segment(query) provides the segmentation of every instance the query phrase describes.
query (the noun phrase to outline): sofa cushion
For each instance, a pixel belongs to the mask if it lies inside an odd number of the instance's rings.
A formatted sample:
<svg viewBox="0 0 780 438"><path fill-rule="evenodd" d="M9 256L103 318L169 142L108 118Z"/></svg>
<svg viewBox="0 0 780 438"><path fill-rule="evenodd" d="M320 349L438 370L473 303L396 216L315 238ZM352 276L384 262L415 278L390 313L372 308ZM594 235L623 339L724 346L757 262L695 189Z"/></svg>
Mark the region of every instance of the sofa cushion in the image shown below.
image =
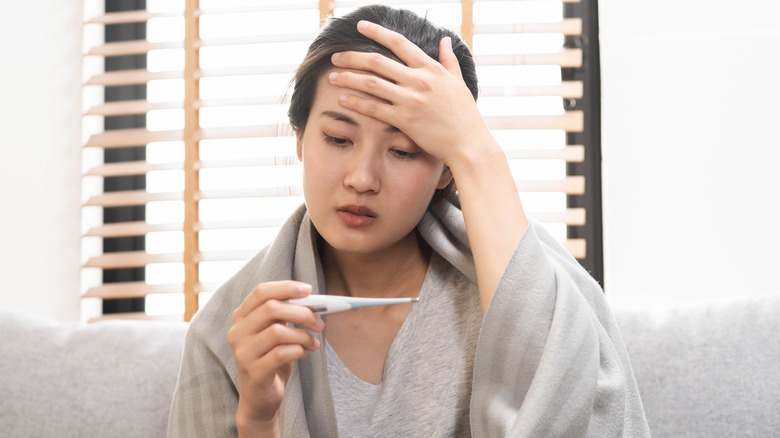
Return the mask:
<svg viewBox="0 0 780 438"><path fill-rule="evenodd" d="M185 323L138 321L109 321L91 324L55 322L29 315L0 310L0 425L3 437L145 437L164 436L169 408L176 382L186 327Z"/></svg>
<svg viewBox="0 0 780 438"><path fill-rule="evenodd" d="M652 435L658 437L776 437L780 430L780 295L701 302L655 309L614 309L633 367Z"/></svg>

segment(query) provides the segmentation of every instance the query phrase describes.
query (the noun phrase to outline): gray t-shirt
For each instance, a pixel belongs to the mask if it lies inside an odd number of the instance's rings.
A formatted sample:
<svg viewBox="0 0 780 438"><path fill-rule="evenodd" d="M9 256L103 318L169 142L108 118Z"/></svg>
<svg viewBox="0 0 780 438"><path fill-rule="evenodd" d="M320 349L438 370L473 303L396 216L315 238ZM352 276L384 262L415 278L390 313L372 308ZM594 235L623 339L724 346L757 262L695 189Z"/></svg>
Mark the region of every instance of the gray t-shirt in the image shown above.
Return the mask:
<svg viewBox="0 0 780 438"><path fill-rule="evenodd" d="M438 437L469 436L469 406L474 358L482 317L478 292L475 287L467 278L434 252L419 296L421 301L413 306L389 349L382 382L375 385L362 380L348 370L335 351L326 342L327 367L340 437Z"/></svg>

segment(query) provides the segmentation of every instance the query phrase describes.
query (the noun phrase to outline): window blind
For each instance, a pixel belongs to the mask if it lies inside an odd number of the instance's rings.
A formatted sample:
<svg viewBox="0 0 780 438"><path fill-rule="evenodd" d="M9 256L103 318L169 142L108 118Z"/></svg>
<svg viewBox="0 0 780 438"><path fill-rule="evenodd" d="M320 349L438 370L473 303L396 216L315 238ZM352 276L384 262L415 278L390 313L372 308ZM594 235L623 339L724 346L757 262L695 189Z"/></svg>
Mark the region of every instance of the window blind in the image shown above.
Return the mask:
<svg viewBox="0 0 780 438"><path fill-rule="evenodd" d="M111 316L129 318L191 318L210 297L215 289L272 239L284 219L302 202L301 167L295 154L295 141L286 119L288 87L293 73L326 16L340 16L371 1L239 1L189 0L181 2L146 0L146 10L95 14L85 21L85 32L120 23L146 23L147 35L143 40L102 43L86 48L85 65L95 59L145 54L147 68L96 72L85 81L85 95L97 101L85 109L84 301L143 297L147 305L145 311ZM584 161L585 146L570 143L568 133L583 131L583 110L565 108L565 101L583 97L583 81L561 79L564 69L582 67L582 49L565 47L565 38L582 33L582 20L564 17L564 2L555 0L489 1L409 1L384 3L408 8L460 33L473 49L480 79L479 106L498 141L505 147L527 212L556 235L576 258L585 258L586 239L566 237L570 228L585 224L586 207L569 208L568 198L586 193L585 178L571 173L567 164ZM136 84L147 85L146 99L117 102L100 101L102 89ZM105 224L94 211L126 206L145 206L145 219ZM88 242L120 237L144 237L144 250L106 253ZM106 164L94 152L145 144L146 159ZM146 189L106 192L93 183L113 176L145 176ZM144 269L144 281L105 283L92 273L119 268ZM106 130L91 120L124 115L145 116L146 127Z"/></svg>

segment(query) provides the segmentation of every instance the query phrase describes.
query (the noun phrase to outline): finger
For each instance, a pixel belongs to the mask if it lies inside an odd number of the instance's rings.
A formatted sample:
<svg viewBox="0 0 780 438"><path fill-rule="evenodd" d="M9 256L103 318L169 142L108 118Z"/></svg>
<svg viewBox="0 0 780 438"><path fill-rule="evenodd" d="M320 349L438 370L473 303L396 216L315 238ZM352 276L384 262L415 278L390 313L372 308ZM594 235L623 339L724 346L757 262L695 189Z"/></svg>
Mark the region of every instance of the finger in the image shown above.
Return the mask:
<svg viewBox="0 0 780 438"><path fill-rule="evenodd" d="M233 321L245 317L262 304L270 299L280 300L305 297L311 293L311 285L296 281L288 280L286 281L268 282L257 285L244 300L240 306L233 312Z"/></svg>
<svg viewBox="0 0 780 438"><path fill-rule="evenodd" d="M439 61L445 69L457 77L463 79L462 73L460 67L457 56L454 53L452 45L452 41L450 37L445 37L440 41L439 48Z"/></svg>
<svg viewBox="0 0 780 438"><path fill-rule="evenodd" d="M320 345L320 341L309 332L303 329L293 327L280 323L276 323L268 327L257 337L252 341L256 342L257 347L262 355L266 354L278 345L291 344L299 345L308 351L314 351L318 349Z"/></svg>
<svg viewBox="0 0 780 438"><path fill-rule="evenodd" d="M359 91L382 100L388 103L397 102L403 91L401 87L374 74L368 73L360 73L352 71L341 71L337 70L331 72L328 77L329 81L334 85L340 87Z"/></svg>
<svg viewBox="0 0 780 438"><path fill-rule="evenodd" d="M319 340L303 329L294 328L282 323L274 323L261 332L254 335L245 337L237 341L231 339L231 345L235 359L237 364L241 364L247 366L268 353L279 345L298 345L307 351L314 351L318 349L320 345Z"/></svg>
<svg viewBox="0 0 780 438"><path fill-rule="evenodd" d="M402 35L394 31L385 28L377 24L362 20L357 23L357 28L360 33L391 50L400 60L408 66L415 68L424 66L431 61L430 57L417 46Z"/></svg>
<svg viewBox="0 0 780 438"><path fill-rule="evenodd" d="M346 108L372 118L379 120L392 126L399 127L399 122L396 113L397 111L392 104L383 102L375 98L363 97L350 93L339 96L339 104Z"/></svg>
<svg viewBox="0 0 780 438"><path fill-rule="evenodd" d="M291 370L287 369L292 362L302 359L308 354L307 350L296 344L283 344L277 346L261 357L246 365L246 371L254 385L258 385L261 387L270 387L273 383L279 374L285 384Z"/></svg>
<svg viewBox="0 0 780 438"><path fill-rule="evenodd" d="M259 369L273 370L273 374L268 377L275 378L276 370L293 362L304 358L309 353L299 345L293 344L283 344L274 348L257 361Z"/></svg>
<svg viewBox="0 0 780 438"><path fill-rule="evenodd" d="M409 75L409 68L396 60L378 53L360 52L348 51L336 53L331 56L331 63L336 67L343 69L364 71L374 73L393 82L398 83L403 82Z"/></svg>
<svg viewBox="0 0 780 438"><path fill-rule="evenodd" d="M281 322L285 324L290 323L303 327L315 332L320 332L324 326L322 320L306 307L273 299L267 301L255 309L250 314L234 323L230 330L230 335L237 337L247 336L253 334L261 332L273 324Z"/></svg>

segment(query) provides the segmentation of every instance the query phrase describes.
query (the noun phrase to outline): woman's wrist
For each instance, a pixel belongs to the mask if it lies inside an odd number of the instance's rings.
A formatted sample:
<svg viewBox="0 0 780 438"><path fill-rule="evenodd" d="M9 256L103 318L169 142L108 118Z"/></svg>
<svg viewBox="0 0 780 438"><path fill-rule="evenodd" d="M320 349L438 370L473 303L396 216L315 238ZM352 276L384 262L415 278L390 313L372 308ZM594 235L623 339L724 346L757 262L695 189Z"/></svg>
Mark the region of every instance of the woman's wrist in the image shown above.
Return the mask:
<svg viewBox="0 0 780 438"><path fill-rule="evenodd" d="M238 437L276 438L280 437L279 423L278 421L278 415L269 420L262 420L251 418L246 415L242 415L240 411L236 416L236 424L238 435Z"/></svg>
<svg viewBox="0 0 780 438"><path fill-rule="evenodd" d="M486 174L485 170L491 168L496 163L500 164L506 160L506 155L501 147L489 133L487 136L473 139L466 146L459 148L453 148L454 152L448 158L446 164L451 171L459 188L462 184L474 177L484 176Z"/></svg>

